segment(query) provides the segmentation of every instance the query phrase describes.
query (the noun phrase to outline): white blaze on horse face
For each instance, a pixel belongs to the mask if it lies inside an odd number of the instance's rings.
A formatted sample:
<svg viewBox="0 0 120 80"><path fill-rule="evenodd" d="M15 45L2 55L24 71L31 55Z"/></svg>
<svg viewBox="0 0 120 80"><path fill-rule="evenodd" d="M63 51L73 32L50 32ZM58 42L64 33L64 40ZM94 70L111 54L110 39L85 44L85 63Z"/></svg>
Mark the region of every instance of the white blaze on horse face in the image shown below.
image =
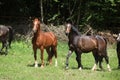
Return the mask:
<svg viewBox="0 0 120 80"><path fill-rule="evenodd" d="M119 32L117 39L118 40L120 40L120 34Z"/></svg>
<svg viewBox="0 0 120 80"><path fill-rule="evenodd" d="M32 24L34 24L33 29L34 32L38 31L37 30L37 26L38 22L36 21Z"/></svg>
<svg viewBox="0 0 120 80"><path fill-rule="evenodd" d="M71 25L72 24L67 24L66 27L67 25L66 33L70 33Z"/></svg>

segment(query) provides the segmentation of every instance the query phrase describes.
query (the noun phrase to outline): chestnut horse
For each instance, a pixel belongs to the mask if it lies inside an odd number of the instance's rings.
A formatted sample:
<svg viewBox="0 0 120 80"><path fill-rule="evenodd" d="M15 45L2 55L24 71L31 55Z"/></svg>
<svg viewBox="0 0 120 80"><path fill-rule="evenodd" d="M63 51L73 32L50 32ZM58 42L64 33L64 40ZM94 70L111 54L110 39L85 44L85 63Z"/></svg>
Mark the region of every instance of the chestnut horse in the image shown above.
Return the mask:
<svg viewBox="0 0 120 80"><path fill-rule="evenodd" d="M37 54L37 49L40 49L41 53L41 67L44 67L44 50L45 48L48 54L48 60L50 65L52 62L52 57L55 56L55 66L57 66L57 39L55 35L51 32L45 32L41 31L40 26L40 20L37 18L35 18L33 22L33 29L34 35L32 39L33 50L34 52L35 66L36 68L38 66L36 52Z"/></svg>
<svg viewBox="0 0 120 80"><path fill-rule="evenodd" d="M118 68L120 68L120 34L119 32L117 39L117 47L116 51L117 51L118 63Z"/></svg>
<svg viewBox="0 0 120 80"><path fill-rule="evenodd" d="M79 70L83 69L82 68L81 59L81 54L83 53L87 53L91 51L93 52L94 60L95 58L95 63L92 69L93 71L96 70L96 67L99 61L99 66L102 70L103 69L102 64L102 59L105 58L107 65L108 70L111 71L109 64L109 58L108 60L107 49L106 51L107 47L107 43L106 41L103 37L96 35L98 36L91 36L81 35L77 29L72 25L69 23L67 25L66 23L66 28L65 32L68 37L69 41L68 43L69 49L69 51L66 58L66 70L68 67L68 62L69 58L73 52L74 51L75 51L76 57L76 58L78 65Z"/></svg>

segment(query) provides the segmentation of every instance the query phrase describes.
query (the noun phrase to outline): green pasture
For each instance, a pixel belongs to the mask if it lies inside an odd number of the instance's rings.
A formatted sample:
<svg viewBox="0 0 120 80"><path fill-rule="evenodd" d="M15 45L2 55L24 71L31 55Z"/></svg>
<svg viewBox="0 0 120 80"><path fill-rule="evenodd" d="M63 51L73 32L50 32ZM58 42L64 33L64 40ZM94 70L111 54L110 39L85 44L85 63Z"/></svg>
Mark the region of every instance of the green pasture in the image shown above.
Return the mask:
<svg viewBox="0 0 120 80"><path fill-rule="evenodd" d="M103 62L103 66L105 70L103 71L101 71L98 67L98 70L96 71L91 71L91 67L92 68L94 64L94 60L92 54L82 54L82 62L84 69L81 71L80 72L77 68L77 63L75 59L76 58L74 52L72 55L69 60L69 69L67 70L65 70L65 65L66 55L68 51L68 49L67 42L59 42L58 45L58 49L57 47L58 53L58 65L56 68L54 65L55 58L53 58L53 64L51 65L45 65L45 67L44 68L40 68L40 66L37 68L33 67L34 61L32 48L30 42L29 45L28 45L22 41L16 42L16 41L12 43L12 48L8 50L10 51L9 52L7 56L3 55L0 55L0 80L120 80L120 70L118 69L117 68L117 58L115 49L115 45L111 46L108 47L108 52L110 61L110 65L112 70L111 72L107 71L106 65L104 59ZM39 64L40 64L41 60L40 59L39 49L38 52L37 56ZM45 51L44 55L45 63L47 63L47 54Z"/></svg>

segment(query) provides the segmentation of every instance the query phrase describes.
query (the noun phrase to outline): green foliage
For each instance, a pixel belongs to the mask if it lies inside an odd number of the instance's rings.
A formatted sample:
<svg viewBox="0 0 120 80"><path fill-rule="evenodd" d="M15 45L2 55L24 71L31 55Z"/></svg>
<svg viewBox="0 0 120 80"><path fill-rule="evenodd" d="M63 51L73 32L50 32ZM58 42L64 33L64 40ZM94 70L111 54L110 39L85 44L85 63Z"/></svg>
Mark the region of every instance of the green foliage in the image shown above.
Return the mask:
<svg viewBox="0 0 120 80"><path fill-rule="evenodd" d="M59 2L59 0L54 0L55 2Z"/></svg>
<svg viewBox="0 0 120 80"><path fill-rule="evenodd" d="M53 15L53 17L47 20L49 21L53 21L57 19L57 17L61 14L57 14Z"/></svg>
<svg viewBox="0 0 120 80"><path fill-rule="evenodd" d="M0 1L0 16L18 16L35 17L44 17L44 22L47 23L52 23L63 24L65 22L72 22L73 24L80 25L84 25L84 23L85 23L89 24L90 23L92 27L98 29L98 28L103 29L107 29L114 30L113 27L115 28L115 29L119 27L120 23L120 0L42 0L43 8L43 16L41 16L41 10L40 0L31 0L33 1L27 0L4 0ZM116 29L115 32L118 32Z"/></svg>

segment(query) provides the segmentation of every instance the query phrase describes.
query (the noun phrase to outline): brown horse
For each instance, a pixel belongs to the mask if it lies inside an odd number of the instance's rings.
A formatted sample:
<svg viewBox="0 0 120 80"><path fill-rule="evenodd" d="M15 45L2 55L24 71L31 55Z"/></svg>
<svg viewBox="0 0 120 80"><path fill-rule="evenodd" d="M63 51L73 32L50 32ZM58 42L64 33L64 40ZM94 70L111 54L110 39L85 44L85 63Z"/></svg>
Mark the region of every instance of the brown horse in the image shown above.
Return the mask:
<svg viewBox="0 0 120 80"><path fill-rule="evenodd" d="M116 51L117 51L118 63L118 68L120 68L120 34L119 32L117 39L117 47Z"/></svg>
<svg viewBox="0 0 120 80"><path fill-rule="evenodd" d="M1 47L0 52L3 52L4 47L5 49L5 53L7 56L8 51L8 47L11 47L11 43L13 39L13 30L11 26L0 25L0 40L2 43L2 49Z"/></svg>
<svg viewBox="0 0 120 80"><path fill-rule="evenodd" d="M96 70L96 67L99 61L99 66L102 70L103 69L102 66L102 62L103 58L105 58L107 65L108 70L111 71L109 64L109 60L107 54L107 49L106 51L107 47L107 43L106 41L103 37L96 35L98 36L91 36L81 35L75 27L69 23L67 24L66 25L66 31L65 29L66 35L67 35L69 40L68 44L69 48L69 51L66 58L66 70L68 67L68 62L69 58L74 50L76 54L76 58L78 65L79 70L83 69L82 68L81 59L81 54L83 53L87 53L91 51L93 52L94 60L95 58L95 63L92 69L92 70Z"/></svg>
<svg viewBox="0 0 120 80"><path fill-rule="evenodd" d="M41 54L41 58L42 64L41 62L41 67L44 67L44 55L43 57L44 53L44 50L45 48L48 54L48 60L50 65L52 62L52 58L54 54L55 56L55 66L57 66L57 39L55 35L51 32L45 32L41 31L40 26L40 20L37 18L35 18L33 22L33 29L34 35L32 41L33 49L34 53L35 65L36 68L38 66L36 53L38 52L36 52L38 48L39 50L40 48Z"/></svg>

